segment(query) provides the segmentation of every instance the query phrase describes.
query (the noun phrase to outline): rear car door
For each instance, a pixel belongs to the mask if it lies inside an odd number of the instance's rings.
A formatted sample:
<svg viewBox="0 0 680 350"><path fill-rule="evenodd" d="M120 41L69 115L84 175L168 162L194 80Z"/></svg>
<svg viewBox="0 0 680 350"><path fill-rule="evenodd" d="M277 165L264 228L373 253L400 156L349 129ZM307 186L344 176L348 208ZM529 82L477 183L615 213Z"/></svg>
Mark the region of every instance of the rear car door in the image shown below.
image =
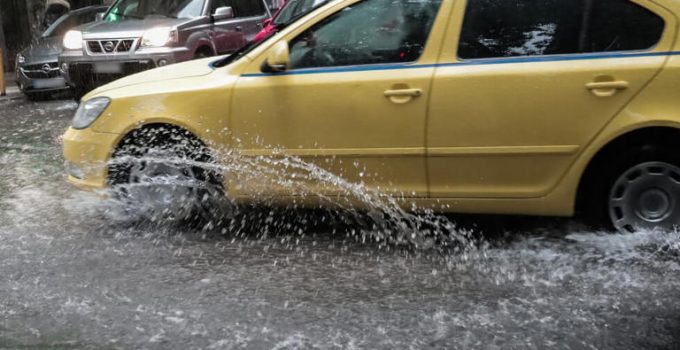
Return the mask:
<svg viewBox="0 0 680 350"><path fill-rule="evenodd" d="M431 197L445 198L537 198L548 194L582 150L595 136L655 75L663 67L675 36L676 18L664 9L647 0L512 0L469 0L457 3L435 75L427 128L428 166Z"/></svg>
<svg viewBox="0 0 680 350"><path fill-rule="evenodd" d="M263 23L265 19L270 17L267 7L263 0L231 0L235 9L236 15L239 19L239 26L238 30L242 32L246 40L246 42L252 40L255 36L263 27Z"/></svg>

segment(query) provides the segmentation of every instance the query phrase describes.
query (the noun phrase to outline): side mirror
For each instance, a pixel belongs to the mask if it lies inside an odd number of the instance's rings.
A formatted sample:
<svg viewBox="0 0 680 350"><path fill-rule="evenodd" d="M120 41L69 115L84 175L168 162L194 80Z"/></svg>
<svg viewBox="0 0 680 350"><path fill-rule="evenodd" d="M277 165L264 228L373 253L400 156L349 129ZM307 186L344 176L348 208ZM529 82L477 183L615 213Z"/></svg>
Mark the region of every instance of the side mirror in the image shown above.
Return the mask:
<svg viewBox="0 0 680 350"><path fill-rule="evenodd" d="M96 14L96 19L94 20L98 21L102 21L104 18L105 12L101 12Z"/></svg>
<svg viewBox="0 0 680 350"><path fill-rule="evenodd" d="M271 51L269 56L263 63L261 67L261 71L265 73L272 73L283 72L287 70L289 66L289 49L287 41L280 41L274 45Z"/></svg>
<svg viewBox="0 0 680 350"><path fill-rule="evenodd" d="M265 27L269 26L272 22L272 18L268 18L263 21L263 27Z"/></svg>
<svg viewBox="0 0 680 350"><path fill-rule="evenodd" d="M233 8L229 6L224 6L226 7L221 7L217 8L212 16L213 20L220 20L235 18Z"/></svg>

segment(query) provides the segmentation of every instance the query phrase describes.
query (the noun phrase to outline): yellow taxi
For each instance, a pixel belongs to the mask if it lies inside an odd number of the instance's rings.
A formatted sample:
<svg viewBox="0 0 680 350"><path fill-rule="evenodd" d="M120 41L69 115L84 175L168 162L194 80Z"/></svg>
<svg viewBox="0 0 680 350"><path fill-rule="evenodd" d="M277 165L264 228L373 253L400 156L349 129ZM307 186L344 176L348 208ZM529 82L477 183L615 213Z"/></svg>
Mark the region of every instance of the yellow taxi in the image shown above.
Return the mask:
<svg viewBox="0 0 680 350"><path fill-rule="evenodd" d="M63 140L68 180L82 187L100 189L166 175L219 184L229 198L239 201L266 195L286 203L297 195L280 186L254 191L232 182L231 176L195 168L197 164L225 161L214 150L237 150L242 157L292 156L313 163L352 182L361 182L395 198L406 207L427 207L446 212L571 216L579 212L591 221L624 231L654 228L670 229L680 222L680 46L677 40L680 2L672 0L458 0L333 0L262 40L231 55L177 64L130 76L99 88L84 97ZM125 160L153 155L170 146L174 155L199 161L189 170L170 165L135 167ZM144 201L154 196L169 203L192 193L179 191L129 192ZM297 203L313 202L312 196L295 199ZM323 186L308 192L325 195Z"/></svg>

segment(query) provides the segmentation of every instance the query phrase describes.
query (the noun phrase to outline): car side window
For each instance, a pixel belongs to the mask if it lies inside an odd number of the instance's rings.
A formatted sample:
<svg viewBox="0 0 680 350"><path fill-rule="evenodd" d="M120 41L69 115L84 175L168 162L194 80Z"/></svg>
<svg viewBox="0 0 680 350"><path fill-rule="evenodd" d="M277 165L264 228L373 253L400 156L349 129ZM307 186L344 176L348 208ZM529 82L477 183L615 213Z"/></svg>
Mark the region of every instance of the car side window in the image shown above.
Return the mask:
<svg viewBox="0 0 680 350"><path fill-rule="evenodd" d="M642 50L651 48L660 40L664 26L664 20L647 9L628 0L575 0L571 1L559 0L468 0L458 48L458 56L463 59L498 58L505 57L606 52L617 51Z"/></svg>
<svg viewBox="0 0 680 350"><path fill-rule="evenodd" d="M413 62L419 58L424 48L442 0L366 0L347 7L323 20L294 39L290 43L290 65L292 69L322 67L390 63Z"/></svg>
<svg viewBox="0 0 680 350"><path fill-rule="evenodd" d="M262 0L232 0L235 12L238 17L250 17L261 16L266 13L266 9L264 4Z"/></svg>

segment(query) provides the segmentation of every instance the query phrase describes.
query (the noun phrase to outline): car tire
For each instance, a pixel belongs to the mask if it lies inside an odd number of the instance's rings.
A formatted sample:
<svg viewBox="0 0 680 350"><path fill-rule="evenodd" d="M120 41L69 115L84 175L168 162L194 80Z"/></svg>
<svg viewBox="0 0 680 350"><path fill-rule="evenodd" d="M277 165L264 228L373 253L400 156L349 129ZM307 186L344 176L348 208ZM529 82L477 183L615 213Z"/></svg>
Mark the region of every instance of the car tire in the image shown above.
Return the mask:
<svg viewBox="0 0 680 350"><path fill-rule="evenodd" d="M594 226L624 233L631 233L643 230L656 230L669 231L680 227L680 157L669 150L673 148L669 146L648 144L638 148L636 152L620 154L613 162L601 166L599 176L589 189L590 195L586 204L586 220Z"/></svg>
<svg viewBox="0 0 680 350"><path fill-rule="evenodd" d="M200 59L209 57L213 56L212 50L207 47L204 46L196 50L195 54L194 55L194 59Z"/></svg>
<svg viewBox="0 0 680 350"><path fill-rule="evenodd" d="M180 221L214 221L223 217L230 211L230 203L225 196L221 177L206 147L187 132L171 128L141 130L134 132L114 154L109 169L109 182L115 198L123 203L129 213L140 219L155 222Z"/></svg>

